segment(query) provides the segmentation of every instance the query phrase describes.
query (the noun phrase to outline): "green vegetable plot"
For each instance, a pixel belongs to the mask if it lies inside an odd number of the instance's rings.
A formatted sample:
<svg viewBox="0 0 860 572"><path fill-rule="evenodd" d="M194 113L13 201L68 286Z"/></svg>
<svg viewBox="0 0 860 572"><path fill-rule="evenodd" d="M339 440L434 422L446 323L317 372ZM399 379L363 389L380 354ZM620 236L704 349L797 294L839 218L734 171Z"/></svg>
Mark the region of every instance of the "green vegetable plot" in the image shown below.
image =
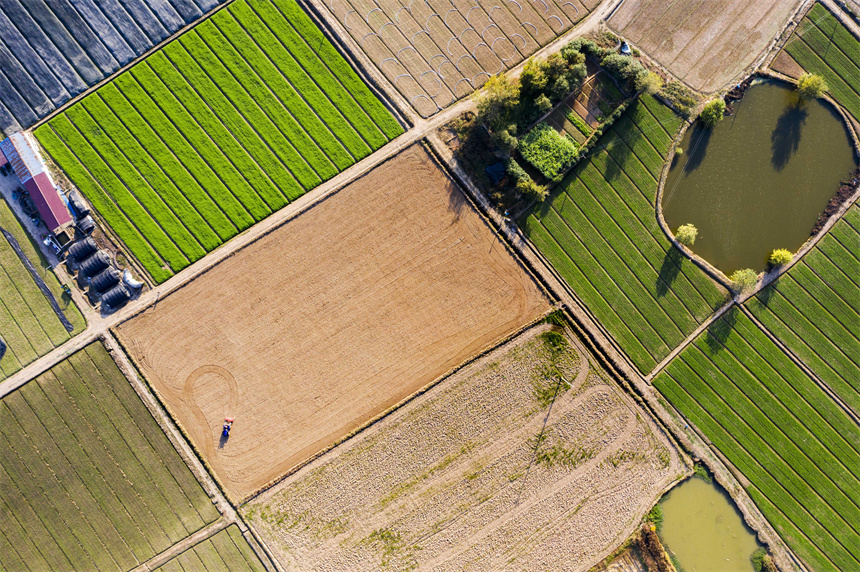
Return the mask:
<svg viewBox="0 0 860 572"><path fill-rule="evenodd" d="M208 572L265 572L266 569L245 539L237 526L233 524L187 550L183 552L163 565L155 569L159 572L194 572L204 570Z"/></svg>
<svg viewBox="0 0 860 572"><path fill-rule="evenodd" d="M218 518L218 513L210 499L102 345L97 342L76 353L0 401L0 485L3 491L0 510L4 516L0 534L1 566L7 570L130 570Z"/></svg>
<svg viewBox="0 0 860 572"><path fill-rule="evenodd" d="M36 137L158 283L164 280L245 229L371 153L402 132L402 127L294 1L253 2L240 0L194 28L36 130Z"/></svg>
<svg viewBox="0 0 860 572"><path fill-rule="evenodd" d="M523 225L524 231L567 283L614 338L640 371L647 373L725 302L727 293L670 244L657 223L655 207L657 183L665 152L680 124L680 119L648 95L630 108L599 141L592 155L581 161L544 203L535 207Z"/></svg>
<svg viewBox="0 0 860 572"><path fill-rule="evenodd" d="M654 384L750 481L746 490L789 545L814 570L854 570L860 565L860 427L738 308L733 308L690 345L655 378Z"/></svg>

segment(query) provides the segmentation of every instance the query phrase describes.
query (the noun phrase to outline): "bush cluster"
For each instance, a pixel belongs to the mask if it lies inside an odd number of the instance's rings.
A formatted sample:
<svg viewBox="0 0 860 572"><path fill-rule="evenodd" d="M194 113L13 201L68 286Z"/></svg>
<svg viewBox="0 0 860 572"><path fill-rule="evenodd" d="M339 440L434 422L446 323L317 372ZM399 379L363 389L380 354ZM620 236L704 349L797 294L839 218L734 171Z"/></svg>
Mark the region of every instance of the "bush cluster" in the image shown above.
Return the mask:
<svg viewBox="0 0 860 572"><path fill-rule="evenodd" d="M661 97L667 101L682 115L687 119L692 115L694 110L699 103L699 98L687 87L677 81L673 81L664 85L657 93Z"/></svg>
<svg viewBox="0 0 860 572"><path fill-rule="evenodd" d="M793 257L793 255L790 250L784 249L774 249L769 258L770 263L775 266L779 266L789 263Z"/></svg>
<svg viewBox="0 0 860 572"><path fill-rule="evenodd" d="M637 543L644 563L649 571L670 572L673 568L672 564L667 556L657 535L650 527L643 527Z"/></svg>
<svg viewBox="0 0 860 572"><path fill-rule="evenodd" d="M513 158L508 158L506 168L506 173L513 180L515 188L522 196L539 201L543 201L548 194L548 190L547 186L536 183L526 171Z"/></svg>
<svg viewBox="0 0 860 572"><path fill-rule="evenodd" d="M758 274L753 270L748 268L735 271L730 277L733 287L740 292L746 292L754 288L758 281Z"/></svg>
<svg viewBox="0 0 860 572"><path fill-rule="evenodd" d="M726 107L725 101L721 98L717 98L706 104L699 117L705 126L710 127L714 126L723 119L725 113Z"/></svg>
<svg viewBox="0 0 860 572"><path fill-rule="evenodd" d="M554 179L558 177L569 168L578 155L578 148L575 142L568 137L560 135L555 129L544 123L540 123L526 134L520 141L519 150L522 157L535 167L547 178Z"/></svg>
<svg viewBox="0 0 860 572"><path fill-rule="evenodd" d="M805 73L800 77L796 88L799 96L803 99L814 99L822 97L828 89L828 87L824 79L818 75L810 73Z"/></svg>
<svg viewBox="0 0 860 572"><path fill-rule="evenodd" d="M697 237L697 228L691 224L685 224L678 227L675 236L679 243L689 247L693 246Z"/></svg>

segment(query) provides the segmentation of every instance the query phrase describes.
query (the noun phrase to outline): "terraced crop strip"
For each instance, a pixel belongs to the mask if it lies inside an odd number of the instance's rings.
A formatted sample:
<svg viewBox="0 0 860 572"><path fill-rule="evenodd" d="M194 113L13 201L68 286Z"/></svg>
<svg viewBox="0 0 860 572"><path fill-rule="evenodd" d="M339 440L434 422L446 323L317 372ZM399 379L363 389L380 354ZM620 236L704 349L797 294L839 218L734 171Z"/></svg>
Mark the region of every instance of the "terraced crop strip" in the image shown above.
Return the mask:
<svg viewBox="0 0 860 572"><path fill-rule="evenodd" d="M71 333L66 329L20 258L4 235L0 233L0 338L6 347L4 351L0 351L0 380L12 375L23 367L66 341L85 327L85 320L72 301L62 298L60 284L53 272L43 270L43 262L39 257L27 234L5 202L0 198L0 227L11 235L37 270L59 303L66 317L75 328Z"/></svg>
<svg viewBox="0 0 860 572"><path fill-rule="evenodd" d="M161 282L248 227L364 157L403 131L399 124L293 0L274 2L235 2L36 130L37 138L157 282Z"/></svg>
<svg viewBox="0 0 860 572"><path fill-rule="evenodd" d="M7 135L28 127L75 96L107 77L180 29L216 7L222 0L137 0L133 2L100 1L4 0L0 12L0 127Z"/></svg>
<svg viewBox="0 0 860 572"><path fill-rule="evenodd" d="M848 405L860 415L860 311L860 211L860 207L855 205L812 250L785 275L748 302L747 306L759 321L797 356Z"/></svg>
<svg viewBox="0 0 860 572"><path fill-rule="evenodd" d="M599 0L321 0L316 7L328 19L336 19L381 72L421 116L428 117L480 87L490 76L511 68L572 27L599 4Z"/></svg>
<svg viewBox="0 0 860 572"><path fill-rule="evenodd" d="M218 518L216 508L103 347L98 342L83 349L0 401L0 482L3 524L0 528L0 552L5 570L129 570Z"/></svg>
<svg viewBox="0 0 860 572"><path fill-rule="evenodd" d="M821 75L828 85L830 95L858 120L860 120L860 41L821 4L816 4L805 17L784 49L805 71Z"/></svg>
<svg viewBox="0 0 860 572"><path fill-rule="evenodd" d="M155 569L160 572L194 572L204 570L208 572L265 572L266 569L243 536L238 527L233 524L180 554L163 565Z"/></svg>
<svg viewBox="0 0 860 572"><path fill-rule="evenodd" d="M654 379L654 384L748 479L747 491L786 542L815 570L854 570L860 566L860 427L806 375L739 308L734 308L680 354Z"/></svg>
<svg viewBox="0 0 860 572"><path fill-rule="evenodd" d="M672 246L657 224L655 208L657 185L665 155L681 120L650 96L644 96L600 140L593 155L581 162L542 205L536 206L523 225L523 230L642 372L648 372L725 302L726 292Z"/></svg>

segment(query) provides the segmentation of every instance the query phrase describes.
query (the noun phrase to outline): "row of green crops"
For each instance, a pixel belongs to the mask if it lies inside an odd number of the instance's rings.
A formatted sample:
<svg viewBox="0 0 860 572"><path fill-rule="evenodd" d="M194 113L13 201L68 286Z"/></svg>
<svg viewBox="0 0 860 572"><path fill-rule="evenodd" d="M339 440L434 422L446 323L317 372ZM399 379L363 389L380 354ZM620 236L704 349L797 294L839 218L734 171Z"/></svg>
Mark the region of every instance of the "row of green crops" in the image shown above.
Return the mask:
<svg viewBox="0 0 860 572"><path fill-rule="evenodd" d="M855 205L811 251L785 275L752 298L747 305L755 317L799 358L847 404L860 415L860 293L860 208Z"/></svg>
<svg viewBox="0 0 860 572"><path fill-rule="evenodd" d="M704 434L748 480L747 490L762 511L796 553L815 570L858 569L860 563L860 427L739 308L735 307L713 324L677 357L654 379L654 384L685 417L698 427Z"/></svg>
<svg viewBox="0 0 860 572"><path fill-rule="evenodd" d="M630 108L599 141L592 155L579 163L547 200L528 215L522 229L572 289L615 339L641 372L648 372L726 301L727 293L677 250L665 236L657 224L655 207L657 183L665 154L681 120L650 96L646 96Z"/></svg>
<svg viewBox="0 0 860 572"><path fill-rule="evenodd" d="M294 1L254 2L239 0L161 49L34 131L42 145L84 194L157 283L163 281L245 229L366 156L402 132L403 128Z"/></svg>
<svg viewBox="0 0 860 572"><path fill-rule="evenodd" d="M0 226L12 235L57 300L66 317L75 328L71 334L65 328L34 280L29 271L4 235L0 235L0 338L5 346L5 353L0 352L0 380L10 376L26 365L55 348L83 329L85 322L77 307L67 298L63 298L60 283L52 271L44 269L47 263L43 261L29 237L5 201L0 198Z"/></svg>
<svg viewBox="0 0 860 572"><path fill-rule="evenodd" d="M265 572L266 569L243 536L237 525L233 524L187 550L154 570L160 572L193 572L203 570L214 572L258 572Z"/></svg>
<svg viewBox="0 0 860 572"><path fill-rule="evenodd" d="M523 158L536 168L541 174L549 179L553 179L566 171L576 158L578 147L573 139L560 135L557 130L544 123L540 123L527 133L519 142L518 149Z"/></svg>
<svg viewBox="0 0 860 572"><path fill-rule="evenodd" d="M794 35L786 46L785 51L806 71L820 75L824 78L829 88L829 93L850 113L856 118L860 119L860 43L822 4L816 4L799 25Z"/></svg>
<svg viewBox="0 0 860 572"><path fill-rule="evenodd" d="M0 448L0 480L3 484L2 506L3 525L0 529L0 544L5 570L130 570L211 522L220 516L209 498L102 345L97 342L76 353L16 391L4 397L0 403Z"/></svg>

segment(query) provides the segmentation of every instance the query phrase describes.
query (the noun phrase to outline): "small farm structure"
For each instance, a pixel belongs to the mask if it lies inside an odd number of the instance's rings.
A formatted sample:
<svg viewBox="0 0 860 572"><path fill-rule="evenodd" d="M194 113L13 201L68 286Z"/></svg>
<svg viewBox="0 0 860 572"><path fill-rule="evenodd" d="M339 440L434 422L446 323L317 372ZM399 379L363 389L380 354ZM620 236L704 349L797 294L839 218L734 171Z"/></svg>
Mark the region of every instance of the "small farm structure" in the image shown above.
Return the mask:
<svg viewBox="0 0 860 572"><path fill-rule="evenodd" d="M599 4L600 0L399 0L382 3L364 0L327 0L314 2L315 7L328 19L343 29L410 105L423 117L428 117L482 86L489 77L509 69L571 28Z"/></svg>
<svg viewBox="0 0 860 572"><path fill-rule="evenodd" d="M0 49L0 129L8 135L27 128L75 96L112 74L174 33L219 5L224 0L137 0L130 2L100 1L4 0L0 12L0 35L2 42Z"/></svg>
<svg viewBox="0 0 860 572"><path fill-rule="evenodd" d="M24 133L14 133L0 143L0 149L12 167L15 174L29 195L48 231L54 235L59 235L67 228L73 225L73 218L61 197L41 157L37 147Z"/></svg>

